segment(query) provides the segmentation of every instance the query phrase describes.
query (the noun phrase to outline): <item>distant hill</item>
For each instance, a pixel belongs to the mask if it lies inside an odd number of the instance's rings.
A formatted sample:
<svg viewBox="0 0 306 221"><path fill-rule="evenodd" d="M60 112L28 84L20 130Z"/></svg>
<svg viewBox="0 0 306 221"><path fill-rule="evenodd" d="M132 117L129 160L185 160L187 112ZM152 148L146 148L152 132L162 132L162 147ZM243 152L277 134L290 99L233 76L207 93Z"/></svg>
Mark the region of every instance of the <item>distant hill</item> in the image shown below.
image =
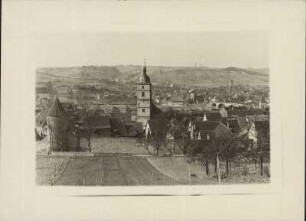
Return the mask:
<svg viewBox="0 0 306 221"><path fill-rule="evenodd" d="M202 67L170 67L148 66L147 71L153 84L171 84L180 85L203 86L209 87L220 86L224 86L229 84L230 80L234 80L234 84L263 85L269 85L269 69L246 69L235 67L220 68ZM137 83L142 70L142 66L130 65L122 65L118 66L95 66L46 68L41 68L37 69L37 78L38 82L51 80L56 81L64 81L71 84L88 83L99 83L108 85L112 82L117 85L126 84L125 86Z"/></svg>

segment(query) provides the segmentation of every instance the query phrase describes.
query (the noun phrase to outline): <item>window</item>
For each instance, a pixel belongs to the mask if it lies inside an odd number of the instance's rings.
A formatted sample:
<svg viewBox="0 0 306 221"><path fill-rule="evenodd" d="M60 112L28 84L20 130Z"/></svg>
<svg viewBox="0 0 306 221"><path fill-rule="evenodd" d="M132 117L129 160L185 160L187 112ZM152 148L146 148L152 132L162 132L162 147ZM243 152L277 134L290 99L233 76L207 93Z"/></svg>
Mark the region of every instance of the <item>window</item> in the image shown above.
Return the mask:
<svg viewBox="0 0 306 221"><path fill-rule="evenodd" d="M142 109L143 114L145 111L145 109Z"/></svg>
<svg viewBox="0 0 306 221"><path fill-rule="evenodd" d="M142 85L142 89L144 89L144 85Z"/></svg>
<svg viewBox="0 0 306 221"><path fill-rule="evenodd" d="M142 92L142 97L145 97L145 92Z"/></svg>

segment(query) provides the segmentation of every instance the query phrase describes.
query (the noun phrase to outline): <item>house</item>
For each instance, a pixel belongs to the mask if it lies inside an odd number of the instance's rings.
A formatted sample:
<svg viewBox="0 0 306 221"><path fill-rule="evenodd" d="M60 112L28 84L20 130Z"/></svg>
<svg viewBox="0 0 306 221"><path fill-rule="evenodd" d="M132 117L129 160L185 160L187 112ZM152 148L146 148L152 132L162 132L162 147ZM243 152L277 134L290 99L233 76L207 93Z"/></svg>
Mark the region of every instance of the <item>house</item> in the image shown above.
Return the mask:
<svg viewBox="0 0 306 221"><path fill-rule="evenodd" d="M89 124L83 121L79 121L79 123L82 125L78 128L80 128L81 132L85 137L86 134L88 129L91 129L92 131L92 135L96 136L109 137L112 135L111 125L110 121L110 117L106 116L96 116L91 119Z"/></svg>
<svg viewBox="0 0 306 221"><path fill-rule="evenodd" d="M231 133L227 126L224 125L224 124L219 121L205 121L201 122L196 122L194 125L193 133L193 137L198 140L206 139L205 140L215 139L228 137Z"/></svg>
<svg viewBox="0 0 306 221"><path fill-rule="evenodd" d="M255 124L254 122L249 122L249 123L246 127L241 129L241 131L238 135L238 137L242 139L243 140L247 140L251 143L251 147L256 148L257 146L257 137L256 133Z"/></svg>
<svg viewBox="0 0 306 221"><path fill-rule="evenodd" d="M251 115L245 116L249 119L248 120L253 122L260 121L267 121L269 120L269 116L267 115L261 114L259 115Z"/></svg>
<svg viewBox="0 0 306 221"><path fill-rule="evenodd" d="M220 112L215 111L213 112L204 112L203 119L203 121L222 121L223 118L221 114L220 113Z"/></svg>
<svg viewBox="0 0 306 221"><path fill-rule="evenodd" d="M198 122L203 122L203 118L201 117L189 117L191 118L186 118L185 121L185 125L187 122L187 131L188 131L190 135L190 139L193 139L191 140L195 139L194 136L195 123Z"/></svg>
<svg viewBox="0 0 306 221"><path fill-rule="evenodd" d="M165 139L168 131L169 125L168 121L160 119L152 119L148 120L148 121L146 125L145 132L145 134L147 139L150 137L160 138L161 139Z"/></svg>
<svg viewBox="0 0 306 221"><path fill-rule="evenodd" d="M230 118L227 118L226 121L226 125L230 131L234 134L236 134L240 133L241 130L238 119L234 117Z"/></svg>
<svg viewBox="0 0 306 221"><path fill-rule="evenodd" d="M184 105L184 100L183 95L175 95L177 94L173 95L169 101L168 100L168 104L169 106L178 107L183 107Z"/></svg>

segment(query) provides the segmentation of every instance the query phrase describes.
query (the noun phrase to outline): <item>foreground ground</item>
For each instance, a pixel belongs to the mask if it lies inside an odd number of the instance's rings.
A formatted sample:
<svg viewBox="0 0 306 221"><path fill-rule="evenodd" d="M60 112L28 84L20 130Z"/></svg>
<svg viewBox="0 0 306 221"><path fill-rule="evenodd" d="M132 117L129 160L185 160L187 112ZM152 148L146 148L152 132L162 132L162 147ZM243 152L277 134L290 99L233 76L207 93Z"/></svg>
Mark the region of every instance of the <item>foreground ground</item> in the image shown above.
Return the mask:
<svg viewBox="0 0 306 221"><path fill-rule="evenodd" d="M188 160L181 154L170 156L168 149L160 149L160 156L155 156L154 150L147 149L143 148L137 139L129 138L94 138L92 141L92 152L88 151L86 140L81 140L82 152L59 152L48 155L47 151L49 144L47 139L36 142L36 149L37 157L36 164L37 184L42 185L62 185L111 186L118 185L122 186L143 185L196 185L218 184L217 179L213 162L209 166L210 175L206 176L206 169L202 162L194 162L188 163ZM259 175L260 171L259 164L255 164L251 162L245 163L231 163L229 174L225 174L225 163L221 162L222 183L226 184L249 183L266 183L270 181L269 164L265 162L263 176Z"/></svg>
<svg viewBox="0 0 306 221"><path fill-rule="evenodd" d="M109 154L98 156L78 156L80 157L72 156L37 156L37 184L42 185L72 185L93 186L98 185L113 186L118 185L122 186L129 185L166 185L173 184L175 180L163 174L155 168L147 161L145 157L136 157L125 155Z"/></svg>
<svg viewBox="0 0 306 221"><path fill-rule="evenodd" d="M66 185L89 186L122 186L145 185L189 185L200 184L204 185L217 183L217 179L213 174L213 169L211 169L212 176L207 176L202 165L198 163L194 163L188 164L184 157L159 157L122 154L102 154L94 156L88 155L69 155L38 155L36 163L36 180L38 185ZM222 183L265 183L270 181L266 175L262 176L258 174L249 174L239 175L240 173L231 172L231 174L222 177Z"/></svg>

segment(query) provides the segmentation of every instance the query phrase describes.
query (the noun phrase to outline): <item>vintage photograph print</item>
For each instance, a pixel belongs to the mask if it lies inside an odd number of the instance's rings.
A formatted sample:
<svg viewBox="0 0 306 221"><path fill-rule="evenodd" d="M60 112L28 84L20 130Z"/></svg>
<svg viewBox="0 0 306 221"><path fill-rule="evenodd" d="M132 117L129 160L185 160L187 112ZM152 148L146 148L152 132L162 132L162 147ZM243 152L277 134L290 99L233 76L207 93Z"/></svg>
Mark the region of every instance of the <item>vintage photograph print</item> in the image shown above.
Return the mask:
<svg viewBox="0 0 306 221"><path fill-rule="evenodd" d="M248 184L270 183L270 168L269 55L268 33L262 31L212 31L205 32L122 32L45 35L36 39L36 98L35 106L36 166L36 184L47 186L138 186Z"/></svg>

